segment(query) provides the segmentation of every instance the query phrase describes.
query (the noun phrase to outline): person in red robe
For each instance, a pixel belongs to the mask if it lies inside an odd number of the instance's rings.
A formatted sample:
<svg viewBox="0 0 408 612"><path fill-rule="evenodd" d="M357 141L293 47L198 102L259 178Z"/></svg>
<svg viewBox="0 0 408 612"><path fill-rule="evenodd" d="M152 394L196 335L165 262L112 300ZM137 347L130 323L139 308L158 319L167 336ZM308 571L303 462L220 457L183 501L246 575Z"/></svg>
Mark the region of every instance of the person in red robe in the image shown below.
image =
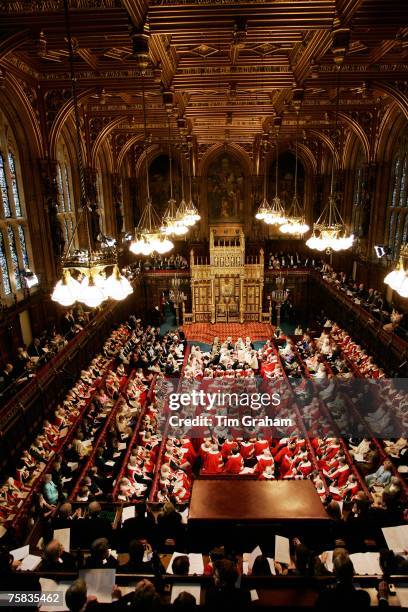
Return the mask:
<svg viewBox="0 0 408 612"><path fill-rule="evenodd" d="M239 474L243 470L244 466L244 461L242 456L239 452L239 450L236 446L235 448L233 448L231 453L227 460L227 461L224 467L224 472L232 474Z"/></svg>
<svg viewBox="0 0 408 612"><path fill-rule="evenodd" d="M254 444L254 453L256 457L261 456L264 450L265 449L269 449L269 444L268 440L264 439L263 433L259 433L257 437L257 439Z"/></svg>
<svg viewBox="0 0 408 612"><path fill-rule="evenodd" d="M228 434L227 438L223 443L221 447L221 452L224 460L228 459L234 449L238 449L238 443L236 442L231 434Z"/></svg>
<svg viewBox="0 0 408 612"><path fill-rule="evenodd" d="M206 454L204 462L204 466L202 472L204 474L213 474L222 473L224 465L222 455L219 449L217 444L214 444L211 450Z"/></svg>
<svg viewBox="0 0 408 612"><path fill-rule="evenodd" d="M249 462L253 459L254 455L254 443L250 440L246 440L244 439L240 444L240 454L241 454L243 458L245 463Z"/></svg>
<svg viewBox="0 0 408 612"><path fill-rule="evenodd" d="M267 466L272 466L274 465L274 461L269 449L270 448L265 448L262 454L263 455L258 456L258 461L254 469L254 474L260 474L264 471Z"/></svg>

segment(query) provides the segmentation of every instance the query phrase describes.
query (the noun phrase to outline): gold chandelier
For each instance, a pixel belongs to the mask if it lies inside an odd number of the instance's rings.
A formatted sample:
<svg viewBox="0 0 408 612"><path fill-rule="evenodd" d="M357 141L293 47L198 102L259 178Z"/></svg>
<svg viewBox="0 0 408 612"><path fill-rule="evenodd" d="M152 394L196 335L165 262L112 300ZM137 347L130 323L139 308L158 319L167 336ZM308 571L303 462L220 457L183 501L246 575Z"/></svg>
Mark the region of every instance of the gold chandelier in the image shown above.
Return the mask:
<svg viewBox="0 0 408 612"><path fill-rule="evenodd" d="M313 226L312 235L306 242L307 246L312 249L329 253L336 250L336 252L349 249L353 245L354 239L354 234L349 234L336 202L336 197L334 193L334 171L335 161L336 143L334 141L333 152L330 193L327 203L320 216ZM335 136L337 133L339 94L339 76L338 76L336 100L335 121Z"/></svg>
<svg viewBox="0 0 408 612"><path fill-rule="evenodd" d="M396 268L387 274L383 282L399 294L402 298L408 298L408 244L403 244L400 249L399 258Z"/></svg>
<svg viewBox="0 0 408 612"><path fill-rule="evenodd" d="M64 0L64 5L68 47L73 105L76 134L76 148L80 181L81 209L78 219L68 243L66 251L61 260L61 279L55 284L51 299L66 308L78 301L91 308L97 307L106 299L124 300L134 290L129 282L119 271L116 248L113 240L102 237L102 244L99 250L94 250L91 238L89 217L90 213L89 203L86 191L84 170L81 145L81 138L79 112L74 67L74 55L73 44L70 26L68 2ZM87 237L87 249L73 250L73 242L79 226L83 220L85 224ZM107 276L107 269L111 270L111 274Z"/></svg>
<svg viewBox="0 0 408 612"><path fill-rule="evenodd" d="M283 206L281 200L278 195L278 176L279 160L278 137L276 143L276 153L275 176L275 195L269 208L264 217L264 222L269 225L283 225L286 221L285 211Z"/></svg>
<svg viewBox="0 0 408 612"><path fill-rule="evenodd" d="M304 211L301 206L297 194L298 172L298 115L297 118L296 136L295 149L295 177L294 194L286 222L278 228L283 234L296 235L301 235L305 233L310 229L307 223L306 223Z"/></svg>
<svg viewBox="0 0 408 612"><path fill-rule="evenodd" d="M146 173L146 203L135 231L135 237L130 244L129 249L132 253L137 255L148 256L155 253L164 254L170 251L174 248L174 244L167 236L163 234L162 229L164 222L159 216L155 209L150 195L149 176L148 158L147 151L147 133L146 110L145 98L144 75L144 71L142 71L142 100L144 128L144 146Z"/></svg>
<svg viewBox="0 0 408 612"><path fill-rule="evenodd" d="M165 212L161 229L162 233L167 236L184 236L188 231L188 227L185 221L185 209L186 205L184 200L183 167L181 164L182 199L178 208L176 205L176 201L173 196L173 183L172 162L170 122L170 111L168 111L168 145L169 167L170 191L170 198L168 202L168 206Z"/></svg>

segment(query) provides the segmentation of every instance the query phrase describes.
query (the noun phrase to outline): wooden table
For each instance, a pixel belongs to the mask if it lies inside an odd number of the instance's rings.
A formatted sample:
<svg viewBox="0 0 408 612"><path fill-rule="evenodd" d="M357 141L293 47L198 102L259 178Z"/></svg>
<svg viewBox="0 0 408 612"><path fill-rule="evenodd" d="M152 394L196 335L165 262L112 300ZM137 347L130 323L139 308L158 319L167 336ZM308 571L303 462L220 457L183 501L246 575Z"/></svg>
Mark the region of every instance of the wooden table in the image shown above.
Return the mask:
<svg viewBox="0 0 408 612"><path fill-rule="evenodd" d="M313 484L310 480L288 481L255 481L234 479L212 480L195 480L193 485L189 516L189 522L200 521L236 521L242 522L306 520L329 520L328 516Z"/></svg>

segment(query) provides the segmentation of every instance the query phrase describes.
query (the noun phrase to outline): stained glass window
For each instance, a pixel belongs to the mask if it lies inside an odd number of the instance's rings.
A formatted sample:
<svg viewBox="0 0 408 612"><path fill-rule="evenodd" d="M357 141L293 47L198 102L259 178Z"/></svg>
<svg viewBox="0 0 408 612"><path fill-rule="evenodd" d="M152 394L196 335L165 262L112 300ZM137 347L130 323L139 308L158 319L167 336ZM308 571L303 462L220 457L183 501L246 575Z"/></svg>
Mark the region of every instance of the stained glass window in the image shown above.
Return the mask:
<svg viewBox="0 0 408 612"><path fill-rule="evenodd" d="M7 218L11 217L11 210L9 201L8 190L4 160L2 155L0 152L0 187L1 197L3 209L3 215Z"/></svg>
<svg viewBox="0 0 408 612"><path fill-rule="evenodd" d="M8 234L8 239L12 266L14 275L14 280L17 291L21 289L21 278L20 271L19 262L14 232L12 227L8 226L7 230Z"/></svg>
<svg viewBox="0 0 408 612"><path fill-rule="evenodd" d="M20 217L22 216L21 209L17 178L14 157L13 153L9 150L8 157L9 167L11 179L14 201L16 216Z"/></svg>
<svg viewBox="0 0 408 612"><path fill-rule="evenodd" d="M24 228L22 225L18 225L18 236L23 260L24 268L30 268L26 241Z"/></svg>
<svg viewBox="0 0 408 612"><path fill-rule="evenodd" d="M5 252L5 248L3 234L0 230L0 265L2 285L2 291L5 295L9 295L11 292L11 286L9 277L9 273L6 255Z"/></svg>
<svg viewBox="0 0 408 612"><path fill-rule="evenodd" d="M59 163L57 169L58 188L59 194L58 192L59 208L60 212L64 212L65 210L65 198L62 177L61 165Z"/></svg>
<svg viewBox="0 0 408 612"><path fill-rule="evenodd" d="M392 163L392 167L390 181L390 188L388 206L388 232L387 241L392 253L394 259L398 258L400 246L407 242L408 234L408 129L401 134L397 144Z"/></svg>
<svg viewBox="0 0 408 612"><path fill-rule="evenodd" d="M68 170L67 166L65 164L64 169L65 186L66 192L66 207L67 211L71 211L72 210L71 203L70 188L70 184Z"/></svg>
<svg viewBox="0 0 408 612"><path fill-rule="evenodd" d="M63 232L66 245L69 243L73 235L73 229L75 221L75 215L74 208L72 205L72 198L70 174L70 169L68 163L68 158L64 144L62 144L57 153L58 165L57 172L57 176L59 192L59 199L58 216Z"/></svg>
<svg viewBox="0 0 408 612"><path fill-rule="evenodd" d="M15 293L19 299L23 286L23 270L28 268L34 270L31 258L30 238L25 216L26 211L23 186L20 179L18 151L11 127L7 122L4 116L0 116L0 142L2 147L0 151L0 298Z"/></svg>

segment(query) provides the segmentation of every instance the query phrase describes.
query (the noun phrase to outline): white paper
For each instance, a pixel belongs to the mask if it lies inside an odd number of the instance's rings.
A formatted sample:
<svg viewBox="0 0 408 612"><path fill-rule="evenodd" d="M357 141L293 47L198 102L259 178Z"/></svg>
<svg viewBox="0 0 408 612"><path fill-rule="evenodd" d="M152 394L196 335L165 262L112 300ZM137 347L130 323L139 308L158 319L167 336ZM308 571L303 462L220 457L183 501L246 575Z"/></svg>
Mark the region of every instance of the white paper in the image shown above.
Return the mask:
<svg viewBox="0 0 408 612"><path fill-rule="evenodd" d="M65 582L58 583L54 580L40 577L40 581L41 587L42 592L62 592L62 602L58 604L58 612L65 612L69 610L65 603L65 594L67 590L71 583ZM55 604L48 605L45 603L40 606L40 610L43 612L55 612L56 609Z"/></svg>
<svg viewBox="0 0 408 612"><path fill-rule="evenodd" d="M70 528L65 528L61 529L58 529L54 530L53 538L57 540L63 546L65 551L69 552L70 550Z"/></svg>
<svg viewBox="0 0 408 612"><path fill-rule="evenodd" d="M18 570L23 571L33 571L38 568L42 561L41 557L29 554L29 555L25 557L21 564L18 568Z"/></svg>
<svg viewBox="0 0 408 612"><path fill-rule="evenodd" d="M276 575L276 571L274 561L274 559L268 557L267 559L271 572L272 575Z"/></svg>
<svg viewBox="0 0 408 612"><path fill-rule="evenodd" d="M396 586L395 588L396 592L401 608L408 608L408 588L404 588Z"/></svg>
<svg viewBox="0 0 408 612"><path fill-rule="evenodd" d="M135 506L126 506L128 507L124 507L122 511L122 523L123 525L124 521L130 518L134 518L135 516L135 510L136 512Z"/></svg>
<svg viewBox="0 0 408 612"><path fill-rule="evenodd" d="M203 558L202 554L198 553L191 553L187 556L189 556L190 564L190 569L189 574L192 575L197 574L195 575L200 575L204 574L204 565Z"/></svg>
<svg viewBox="0 0 408 612"><path fill-rule="evenodd" d="M187 524L188 520L189 513L189 509L188 506L185 510L180 513L182 518L182 524Z"/></svg>
<svg viewBox="0 0 408 612"><path fill-rule="evenodd" d="M333 571L333 550L329 550L331 551L326 551L320 555L320 558L323 563L323 558L325 558L324 564L328 571L332 573Z"/></svg>
<svg viewBox="0 0 408 612"><path fill-rule="evenodd" d="M187 592L191 594L195 599L197 606L200 605L201 588L200 584L182 583L179 583L173 585L171 593L171 602L172 604L181 592Z"/></svg>
<svg viewBox="0 0 408 612"><path fill-rule="evenodd" d="M107 461L106 460L105 465L112 467L115 465L115 462L111 460Z"/></svg>
<svg viewBox="0 0 408 612"><path fill-rule="evenodd" d="M262 555L262 552L259 546L259 545L249 554L248 563L248 567L249 571L252 571L253 565L255 561L258 556Z"/></svg>
<svg viewBox="0 0 408 612"><path fill-rule="evenodd" d="M401 526L382 528L382 531L388 547L391 551L392 549L395 554L402 553L408 549L408 525L401 525Z"/></svg>
<svg viewBox="0 0 408 612"><path fill-rule="evenodd" d="M79 575L87 584L87 595L92 595L97 597L99 603L112 603L112 590L115 583L115 579L116 573L115 569L91 569L89 570L80 570Z"/></svg>
<svg viewBox="0 0 408 612"><path fill-rule="evenodd" d="M291 561L290 556L289 539L278 535L275 535L275 561L284 564L289 565Z"/></svg>
<svg viewBox="0 0 408 612"><path fill-rule="evenodd" d="M167 568L167 573L173 574L173 562L177 557L184 556L188 556L190 563L189 571L189 575L202 575L204 572L204 565L203 558L201 553L192 553L185 555L184 553L174 552L170 560L169 564Z"/></svg>
<svg viewBox="0 0 408 612"><path fill-rule="evenodd" d="M29 555L29 545L27 545L10 551L10 553L13 557L14 561L18 561L22 560Z"/></svg>
<svg viewBox="0 0 408 612"><path fill-rule="evenodd" d="M122 442L118 444L118 450L121 451L126 449L126 443L124 442Z"/></svg>
<svg viewBox="0 0 408 612"><path fill-rule="evenodd" d="M382 572L379 561L379 552L367 552L365 553L355 553L350 555L350 559L352 560L356 576L357 575L382 575Z"/></svg>
<svg viewBox="0 0 408 612"><path fill-rule="evenodd" d="M250 592L250 594L251 602L259 600L259 597L257 591L255 589L251 589Z"/></svg>

